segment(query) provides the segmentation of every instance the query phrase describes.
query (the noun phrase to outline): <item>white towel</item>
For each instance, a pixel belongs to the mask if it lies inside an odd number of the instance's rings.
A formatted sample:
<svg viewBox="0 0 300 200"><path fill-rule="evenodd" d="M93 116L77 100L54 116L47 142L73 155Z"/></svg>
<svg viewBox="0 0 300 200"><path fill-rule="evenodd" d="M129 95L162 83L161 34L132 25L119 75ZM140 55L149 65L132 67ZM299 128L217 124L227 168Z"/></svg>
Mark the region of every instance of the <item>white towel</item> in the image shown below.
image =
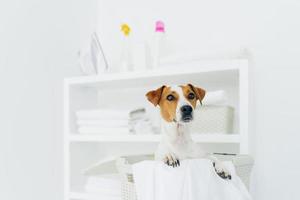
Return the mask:
<svg viewBox="0 0 300 200"><path fill-rule="evenodd" d="M111 128L103 127L95 127L83 126L78 128L78 132L82 134L128 134L130 133L129 128L125 127L115 127Z"/></svg>
<svg viewBox="0 0 300 200"><path fill-rule="evenodd" d="M128 120L129 118L130 111L126 110L120 110L102 109L96 109L92 110L80 110L76 112L77 119L80 120L86 119L105 120L110 120L108 119L118 120L122 119L124 120Z"/></svg>
<svg viewBox="0 0 300 200"><path fill-rule="evenodd" d="M117 174L106 174L102 175L94 176L89 176L87 179L87 181L85 187L85 191L89 192L90 193L95 193L104 195L117 196L121 196L121 180L119 175Z"/></svg>
<svg viewBox="0 0 300 200"><path fill-rule="evenodd" d="M207 92L204 98L202 103L204 104L202 105L211 105L226 104L228 99L227 94L224 90L219 90L215 91L211 91Z"/></svg>
<svg viewBox="0 0 300 200"><path fill-rule="evenodd" d="M100 187L109 187L113 188L117 187L117 189L121 187L121 178L119 174L102 174L104 175L100 175L88 176L86 185L92 185L92 186L96 185Z"/></svg>
<svg viewBox="0 0 300 200"><path fill-rule="evenodd" d="M168 199L177 200L212 200L250 200L251 198L246 188L238 176L236 175L233 164L230 162L225 162L224 164L228 169L231 172L232 178L231 180L225 180L221 178L216 174L211 161L207 159L194 159L192 160L183 160L180 167L174 168L170 167L159 161L144 161L133 165L133 172L136 188L138 200L164 200Z"/></svg>
<svg viewBox="0 0 300 200"><path fill-rule="evenodd" d="M77 120L77 124L80 126L88 126L95 127L93 126L110 127L120 127L129 126L129 124L128 120L120 120L122 119L116 120L97 120L89 119L91 120L85 119L86 120L82 119L84 120Z"/></svg>
<svg viewBox="0 0 300 200"><path fill-rule="evenodd" d="M120 196L103 195L102 194L86 193L87 194L85 198L79 198L81 199L96 200L122 200L122 197Z"/></svg>
<svg viewBox="0 0 300 200"><path fill-rule="evenodd" d="M119 188L106 188L100 187L96 185L95 186L91 185L86 185L85 187L85 191L89 193L104 195L109 196L121 196L121 187Z"/></svg>

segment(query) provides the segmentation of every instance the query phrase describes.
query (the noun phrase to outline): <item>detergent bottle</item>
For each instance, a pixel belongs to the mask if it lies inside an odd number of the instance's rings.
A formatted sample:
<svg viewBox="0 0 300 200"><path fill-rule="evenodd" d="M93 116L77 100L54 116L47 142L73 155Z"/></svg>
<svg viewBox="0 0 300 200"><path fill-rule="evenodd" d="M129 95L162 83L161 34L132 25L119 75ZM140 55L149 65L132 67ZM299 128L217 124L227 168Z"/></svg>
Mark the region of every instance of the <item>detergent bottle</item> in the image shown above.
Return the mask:
<svg viewBox="0 0 300 200"><path fill-rule="evenodd" d="M128 24L122 24L121 26L121 30L123 34L123 41L121 53L120 66L120 72L124 72L131 71L133 70L131 46L130 35L131 30Z"/></svg>
<svg viewBox="0 0 300 200"><path fill-rule="evenodd" d="M155 29L154 42L153 40L152 51L152 64L154 69L159 67L160 63L160 57L161 59L163 45L165 42L165 26L163 22L161 21L156 21Z"/></svg>

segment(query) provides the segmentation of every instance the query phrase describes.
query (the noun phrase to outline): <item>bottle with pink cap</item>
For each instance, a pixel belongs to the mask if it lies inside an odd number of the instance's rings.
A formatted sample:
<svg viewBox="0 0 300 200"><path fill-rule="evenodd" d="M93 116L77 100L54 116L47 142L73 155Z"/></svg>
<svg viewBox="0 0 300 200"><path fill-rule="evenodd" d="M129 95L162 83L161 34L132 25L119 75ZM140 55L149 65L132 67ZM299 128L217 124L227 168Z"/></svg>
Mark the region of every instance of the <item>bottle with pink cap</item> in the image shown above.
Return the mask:
<svg viewBox="0 0 300 200"><path fill-rule="evenodd" d="M163 22L159 20L160 21L156 21L155 31L155 35L152 48L152 62L153 68L158 68L160 64L160 59L162 52L162 44L165 42L163 41L165 38L165 26Z"/></svg>

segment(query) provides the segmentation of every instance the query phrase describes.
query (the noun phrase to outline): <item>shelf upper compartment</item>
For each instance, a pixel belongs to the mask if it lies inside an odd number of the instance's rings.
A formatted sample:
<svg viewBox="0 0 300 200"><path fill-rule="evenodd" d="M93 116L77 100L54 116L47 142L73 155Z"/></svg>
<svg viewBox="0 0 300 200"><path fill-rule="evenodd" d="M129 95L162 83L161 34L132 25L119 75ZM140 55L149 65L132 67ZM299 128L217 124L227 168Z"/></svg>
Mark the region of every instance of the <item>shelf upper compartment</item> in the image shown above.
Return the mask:
<svg viewBox="0 0 300 200"><path fill-rule="evenodd" d="M161 135L119 135L115 134L107 135L88 135L72 134L68 137L70 142L159 142L161 138ZM240 135L238 134L223 134L212 133L208 134L192 134L192 137L195 142L202 143L239 143L240 141Z"/></svg>
<svg viewBox="0 0 300 200"><path fill-rule="evenodd" d="M184 83L198 81L205 83L210 83L215 82L219 84L236 84L238 80L238 72L241 67L244 67L243 63L247 62L247 60L241 59L234 59L236 60L216 61L200 61L181 64L175 64L171 66L162 66L160 69L154 70L133 72L104 74L92 76L87 76L68 78L65 79L65 83L69 85L75 86L98 87L104 87L109 86L109 88L116 87L128 87L132 86L136 87L139 86L141 87L151 85L151 86L156 85L164 84L166 83L171 84L180 82Z"/></svg>

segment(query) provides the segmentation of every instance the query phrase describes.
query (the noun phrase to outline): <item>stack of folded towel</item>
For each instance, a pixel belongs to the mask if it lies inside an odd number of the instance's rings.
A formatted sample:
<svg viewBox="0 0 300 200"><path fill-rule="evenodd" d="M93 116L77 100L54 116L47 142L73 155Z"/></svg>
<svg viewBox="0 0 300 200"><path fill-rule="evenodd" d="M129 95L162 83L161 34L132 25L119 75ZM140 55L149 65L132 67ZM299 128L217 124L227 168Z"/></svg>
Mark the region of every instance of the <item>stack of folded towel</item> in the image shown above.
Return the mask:
<svg viewBox="0 0 300 200"><path fill-rule="evenodd" d="M89 176L86 183L85 187L85 191L90 194L94 194L92 195L95 196L100 199L111 200L121 200L121 183L120 176L117 174L102 174L104 175L93 176Z"/></svg>
<svg viewBox="0 0 300 200"><path fill-rule="evenodd" d="M139 109L125 110L102 109L86 110L80 110L76 112L77 122L78 128L78 132L82 134L109 134L114 133L118 134L141 133L152 133L152 127L151 122L147 116L145 108L137 108Z"/></svg>

